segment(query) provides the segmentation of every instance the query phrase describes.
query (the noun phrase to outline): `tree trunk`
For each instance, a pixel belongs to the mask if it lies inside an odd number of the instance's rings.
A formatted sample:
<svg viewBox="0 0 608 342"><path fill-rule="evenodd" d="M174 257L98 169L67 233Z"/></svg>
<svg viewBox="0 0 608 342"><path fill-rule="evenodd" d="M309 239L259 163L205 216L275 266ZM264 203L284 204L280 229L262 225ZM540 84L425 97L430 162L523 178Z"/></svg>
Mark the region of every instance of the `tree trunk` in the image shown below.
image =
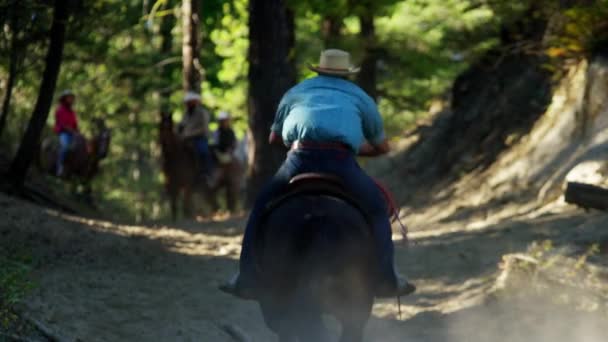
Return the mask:
<svg viewBox="0 0 608 342"><path fill-rule="evenodd" d="M54 5L53 18L50 33L50 42L45 61L45 69L43 73L37 100L25 134L9 170L9 176L12 180L15 187L20 188L23 186L27 172L32 161L37 152L40 136L48 117L52 101L61 64L65 39L66 26L69 15L68 1L55 0Z"/></svg>
<svg viewBox="0 0 608 342"><path fill-rule="evenodd" d="M18 1L14 1L12 9L11 22L10 26L11 30L11 43L9 59L9 66L8 77L4 97L2 103L2 108L0 114L0 137L5 127L10 108L10 103L12 96L12 91L14 87L15 79L17 71L18 55L18 39L17 35L18 23Z"/></svg>
<svg viewBox="0 0 608 342"><path fill-rule="evenodd" d="M184 91L192 91L198 93L201 91L201 67L199 58L200 56L199 46L200 48L199 31L200 24L199 17L199 11L200 5L199 0L183 0L182 6L183 26L182 59L183 57L183 87Z"/></svg>
<svg viewBox="0 0 608 342"><path fill-rule="evenodd" d="M286 6L286 0L251 0L249 6L249 38L250 42L249 51L249 89L248 98L250 141L249 153L251 161L248 176L248 187L247 204L251 204L256 193L270 177L274 174L284 158L285 154L284 148L269 145L267 141L270 127L273 121L278 104L284 93L295 84L296 78L293 51L295 42L294 23L294 15Z"/></svg>
<svg viewBox="0 0 608 342"><path fill-rule="evenodd" d="M173 40L172 31L175 24L174 15L166 15L162 17L160 27L161 41L160 52L162 57L165 61L171 58L173 47ZM161 82L162 88L159 92L160 98L160 112L168 112L170 109L170 98L172 90L171 80L172 72L172 63L166 63L161 66ZM169 0L167 8L172 5Z"/></svg>
<svg viewBox="0 0 608 342"><path fill-rule="evenodd" d="M322 25L322 36L325 49L335 48L339 48L340 46L341 33L343 25L342 18L338 16L328 15L323 18Z"/></svg>
<svg viewBox="0 0 608 342"><path fill-rule="evenodd" d="M9 113L11 97L17 70L17 53L15 41L16 39L14 36L12 39L10 55L8 79L6 85L6 89L2 103L2 110L0 114L0 136L1 136L6 124L6 121Z"/></svg>
<svg viewBox="0 0 608 342"><path fill-rule="evenodd" d="M361 26L360 37L363 42L364 49L364 53L361 65L361 71L358 76L357 81L360 86L375 100L377 99L377 59L378 61L376 42L374 17L372 11L367 11L359 16L360 26Z"/></svg>

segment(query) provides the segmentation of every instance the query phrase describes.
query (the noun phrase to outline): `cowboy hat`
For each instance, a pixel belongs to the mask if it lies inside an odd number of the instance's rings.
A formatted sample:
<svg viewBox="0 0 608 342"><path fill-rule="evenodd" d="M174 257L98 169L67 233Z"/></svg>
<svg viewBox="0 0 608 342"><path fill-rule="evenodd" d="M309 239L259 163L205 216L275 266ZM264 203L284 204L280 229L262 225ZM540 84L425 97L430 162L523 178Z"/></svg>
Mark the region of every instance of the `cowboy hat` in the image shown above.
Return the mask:
<svg viewBox="0 0 608 342"><path fill-rule="evenodd" d="M69 89L64 89L60 94L59 98L62 99L68 96L75 96L74 92Z"/></svg>
<svg viewBox="0 0 608 342"><path fill-rule="evenodd" d="M336 49L329 49L321 52L320 60L318 65L309 65L310 69L320 74L334 75L339 76L346 76L355 74L359 72L360 68L352 66L350 53L345 51Z"/></svg>
<svg viewBox="0 0 608 342"><path fill-rule="evenodd" d="M186 103L192 101L201 101L201 97L200 96L198 93L192 91L188 91L185 95L183 100L185 104Z"/></svg>
<svg viewBox="0 0 608 342"><path fill-rule="evenodd" d="M229 112L225 111L221 111L218 115L217 117L217 121L221 121L231 119L231 116Z"/></svg>

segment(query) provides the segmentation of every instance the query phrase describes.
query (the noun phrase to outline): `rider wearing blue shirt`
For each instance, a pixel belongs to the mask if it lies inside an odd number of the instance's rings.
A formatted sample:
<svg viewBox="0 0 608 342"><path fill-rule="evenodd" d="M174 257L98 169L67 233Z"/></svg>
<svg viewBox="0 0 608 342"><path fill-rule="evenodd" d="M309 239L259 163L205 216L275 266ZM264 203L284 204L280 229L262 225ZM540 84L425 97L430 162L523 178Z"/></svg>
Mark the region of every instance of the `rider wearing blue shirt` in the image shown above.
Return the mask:
<svg viewBox="0 0 608 342"><path fill-rule="evenodd" d="M320 75L303 82L293 88L285 94L279 106L271 131L281 136L286 145L290 146L296 141L327 142L342 143L348 146L353 152L357 152L366 140L373 145L381 145L385 139L382 119L375 103L360 87L345 79L333 76Z"/></svg>
<svg viewBox="0 0 608 342"><path fill-rule="evenodd" d="M414 291L414 287L396 273L394 268L392 234L385 198L373 179L366 174L357 163L356 156L375 156L387 153L389 148L384 132L382 119L375 103L361 88L345 78L359 71L351 66L349 53L338 50L327 50L322 53L319 67L310 67L320 75L304 81L287 92L280 103L271 130L270 143L283 143L291 149L285 161L273 178L256 199L246 229L240 258L240 273L220 289L243 298L256 298L257 272L252 250L257 228L266 204L284 191L293 177L303 173L326 173L338 176L349 191L362 202L372 219L374 238L378 252L378 280L375 295L383 297L406 295Z"/></svg>

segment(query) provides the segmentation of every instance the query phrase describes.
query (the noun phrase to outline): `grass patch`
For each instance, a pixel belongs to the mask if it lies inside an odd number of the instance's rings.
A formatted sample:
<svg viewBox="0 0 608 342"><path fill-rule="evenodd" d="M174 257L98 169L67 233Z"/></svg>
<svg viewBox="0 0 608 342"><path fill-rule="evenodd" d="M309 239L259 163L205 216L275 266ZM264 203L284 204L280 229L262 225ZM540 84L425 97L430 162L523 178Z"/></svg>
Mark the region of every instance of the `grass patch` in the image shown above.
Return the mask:
<svg viewBox="0 0 608 342"><path fill-rule="evenodd" d="M502 271L497 280L497 288L503 294L527 295L532 294L541 295L555 304L559 304L575 308L579 311L595 312L608 316L608 284L606 280L608 276L608 268L589 261L599 253L599 247L596 243L584 247L571 245L557 246L551 241L534 242L526 253L510 254L503 256L501 267Z"/></svg>
<svg viewBox="0 0 608 342"><path fill-rule="evenodd" d="M18 329L18 325L19 318L15 311L16 306L22 302L30 291L35 287L30 277L31 269L31 257L21 257L0 255L0 330L13 330Z"/></svg>

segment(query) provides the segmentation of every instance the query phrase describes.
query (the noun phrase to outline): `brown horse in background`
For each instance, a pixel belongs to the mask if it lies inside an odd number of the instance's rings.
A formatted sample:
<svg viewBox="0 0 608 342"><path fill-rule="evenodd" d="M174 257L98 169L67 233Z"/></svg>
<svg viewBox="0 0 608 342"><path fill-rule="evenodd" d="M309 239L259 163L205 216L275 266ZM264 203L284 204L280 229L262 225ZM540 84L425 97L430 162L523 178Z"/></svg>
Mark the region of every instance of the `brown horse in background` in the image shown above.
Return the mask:
<svg viewBox="0 0 608 342"><path fill-rule="evenodd" d="M213 192L213 196L217 199L219 192L225 192L226 206L230 213L235 213L237 209L237 204L243 182L243 177L245 162L238 158L235 153L230 153L229 160L223 161L216 157L216 165L219 178L217 183L212 190ZM217 154L219 152L213 151Z"/></svg>
<svg viewBox="0 0 608 342"><path fill-rule="evenodd" d="M210 204L213 212L218 211L218 205L212 196L204 179L201 175L201 163L193 146L178 138L175 133L173 120L171 113L161 113L161 120L159 126L159 133L162 155L162 169L165 176L165 189L169 197L171 208L172 219L176 221L178 210L178 199L183 193L183 212L185 217L193 217L193 192L200 192Z"/></svg>

